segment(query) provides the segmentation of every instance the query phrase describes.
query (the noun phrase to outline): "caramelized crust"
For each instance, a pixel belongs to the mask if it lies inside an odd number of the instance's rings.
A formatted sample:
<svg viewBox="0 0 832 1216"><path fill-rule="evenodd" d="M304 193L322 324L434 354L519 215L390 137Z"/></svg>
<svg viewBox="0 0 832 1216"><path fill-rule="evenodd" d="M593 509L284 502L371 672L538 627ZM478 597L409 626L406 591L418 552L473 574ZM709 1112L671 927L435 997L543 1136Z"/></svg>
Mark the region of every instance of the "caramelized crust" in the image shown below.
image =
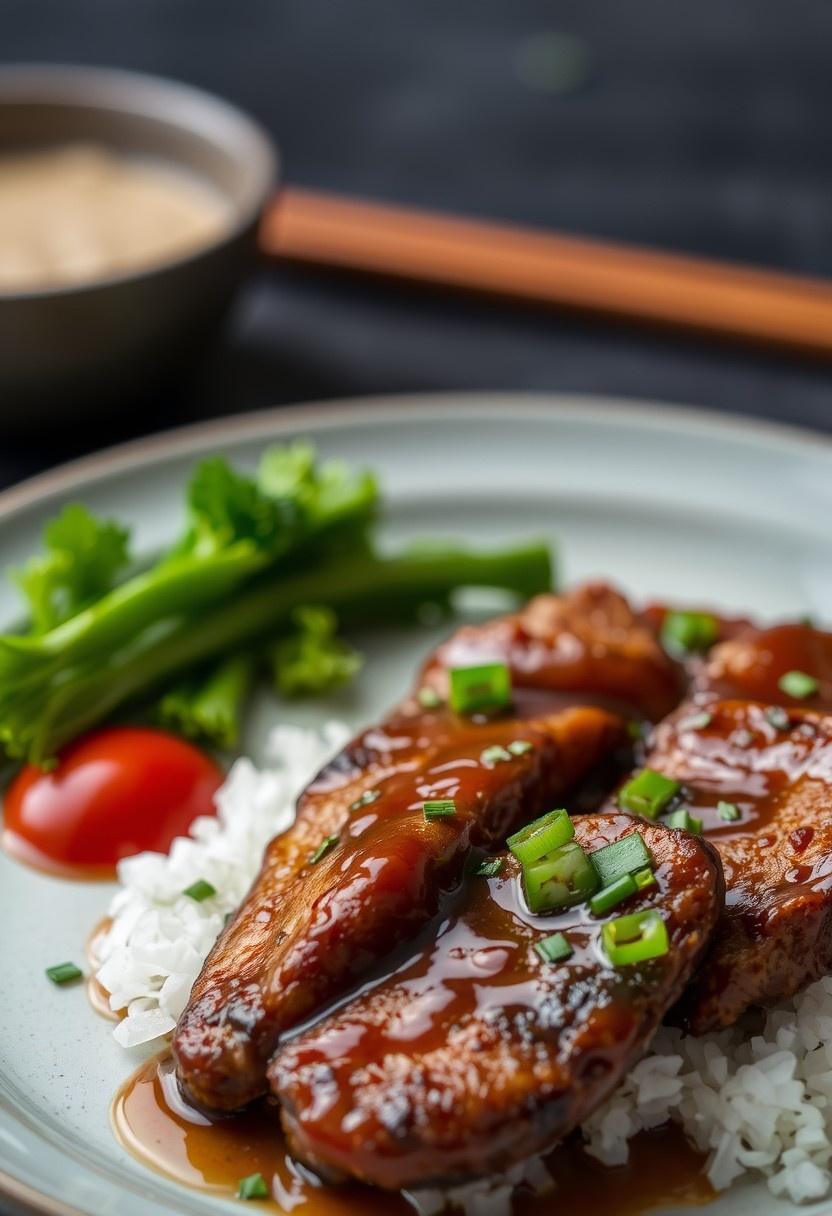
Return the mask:
<svg viewBox="0 0 832 1216"><path fill-rule="evenodd" d="M713 696L724 699L745 699L779 705L818 709L832 709L832 633L817 630L806 624L783 624L767 629L746 628L730 639L714 647L694 679L693 690L700 698ZM798 699L790 696L779 687L780 678L792 671L798 671L814 676L818 682L818 689L811 697Z"/></svg>
<svg viewBox="0 0 832 1216"><path fill-rule="evenodd" d="M467 725L445 710L416 718L396 717L359 737L302 796L295 826L270 844L253 890L208 958L177 1029L174 1046L180 1080L192 1102L211 1108L236 1110L265 1090L265 1067L281 1033L336 995L373 963L416 932L436 912L440 894L457 883L465 854L472 843L493 849L527 813L538 814L563 797L591 767L624 741L623 724L603 710L572 708L533 721ZM480 759L485 750L520 738L533 744L531 751L490 767ZM453 797L458 808L454 818L425 821L423 801ZM331 835L339 839L319 861L312 862L316 849ZM363 796L379 795L363 806Z"/></svg>
<svg viewBox="0 0 832 1216"><path fill-rule="evenodd" d="M659 644L652 624L633 610L625 598L606 584L594 583L581 586L561 598L546 594L532 599L520 613L495 619L486 625L462 627L430 659L423 670L424 681L446 696L449 668L499 660L510 665L514 683L526 689L560 690L598 697L604 705L655 722L673 710L683 694L685 677L682 668L671 660Z"/></svg>
<svg viewBox="0 0 832 1216"><path fill-rule="evenodd" d="M501 1171L563 1138L601 1102L645 1049L664 1014L682 990L709 939L722 905L720 862L710 846L685 833L611 813L575 820L577 840L590 851L639 830L653 856L659 885L598 920L584 906L555 916L534 917L524 909L516 861L507 855L497 878L472 877L459 900L407 958L396 960L352 1000L281 1048L268 1069L293 1154L328 1178L354 1177L390 1189L443 1184ZM599 947L602 920L648 908L659 908L669 933L670 951L663 957L615 970ZM544 963L534 946L556 931L564 932L575 952L563 963Z"/></svg>
<svg viewBox="0 0 832 1216"><path fill-rule="evenodd" d="M809 710L780 710L785 726L767 704L724 700L709 706L710 723L691 730L692 706L683 707L658 729L648 765L682 782L684 805L703 821L704 832L721 854L726 884L726 906L708 956L684 996L677 1015L695 1034L731 1025L748 1007L782 1000L832 969L832 717ZM741 815L736 821L720 817L719 802L735 806Z"/></svg>
<svg viewBox="0 0 832 1216"><path fill-rule="evenodd" d="M240 910L208 958L177 1029L174 1046L179 1081L190 1101L213 1110L235 1110L265 1091L265 1068L281 1034L343 991L372 964L414 934L435 913L442 893L455 886L468 846L498 847L514 826L564 800L591 773L628 743L624 713L658 717L678 698L681 674L619 594L595 585L563 597L538 597L524 612L477 627L463 628L428 661L422 681L447 694L447 667L500 659L511 667L514 692L513 715L490 722L465 720L445 709L427 710L412 696L381 725L365 731L316 779L300 799L296 824L268 847L260 874ZM491 766L482 760L484 749L520 738L535 744L529 753ZM423 800L455 797L459 809L454 819L424 822ZM309 859L330 835L339 838L316 864Z"/></svg>

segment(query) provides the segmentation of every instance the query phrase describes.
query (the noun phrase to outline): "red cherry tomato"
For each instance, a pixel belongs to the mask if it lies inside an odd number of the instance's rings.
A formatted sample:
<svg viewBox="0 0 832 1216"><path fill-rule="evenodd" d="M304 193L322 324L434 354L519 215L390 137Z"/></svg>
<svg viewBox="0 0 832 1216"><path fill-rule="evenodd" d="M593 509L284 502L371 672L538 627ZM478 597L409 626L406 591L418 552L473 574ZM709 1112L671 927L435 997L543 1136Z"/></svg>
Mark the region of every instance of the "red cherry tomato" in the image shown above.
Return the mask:
<svg viewBox="0 0 832 1216"><path fill-rule="evenodd" d="M113 727L83 737L61 752L57 766L48 773L30 764L17 775L4 800L3 846L9 854L51 872L77 877L111 876L117 860L144 850L167 851L176 836L184 835L196 816L214 814L213 796L223 779L223 772L214 761L186 741L149 728Z"/></svg>

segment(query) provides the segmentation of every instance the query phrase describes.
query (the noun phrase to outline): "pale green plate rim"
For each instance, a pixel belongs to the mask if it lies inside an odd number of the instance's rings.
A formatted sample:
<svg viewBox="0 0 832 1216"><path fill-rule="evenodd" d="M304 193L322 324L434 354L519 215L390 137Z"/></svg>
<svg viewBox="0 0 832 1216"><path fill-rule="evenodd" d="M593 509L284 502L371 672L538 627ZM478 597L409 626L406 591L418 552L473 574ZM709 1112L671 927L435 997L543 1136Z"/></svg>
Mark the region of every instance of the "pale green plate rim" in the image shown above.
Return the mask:
<svg viewBox="0 0 832 1216"><path fill-rule="evenodd" d="M445 413L474 419L503 418L508 408L515 417L546 419L580 417L582 423L600 426L614 418L617 424L677 437L694 436L726 440L748 448L790 450L793 455L816 455L819 446L832 451L832 437L807 429L669 403L593 395L514 392L442 393L350 398L279 407L190 424L105 449L99 453L71 461L0 492L0 525L7 525L17 514L35 506L46 505L51 498L82 487L90 480L122 471L152 467L170 458L216 449L225 441L265 438L300 430L311 432L378 419L415 422L432 413L438 419ZM0 1169L0 1199L9 1199L30 1216L86 1216L82 1211L45 1194Z"/></svg>

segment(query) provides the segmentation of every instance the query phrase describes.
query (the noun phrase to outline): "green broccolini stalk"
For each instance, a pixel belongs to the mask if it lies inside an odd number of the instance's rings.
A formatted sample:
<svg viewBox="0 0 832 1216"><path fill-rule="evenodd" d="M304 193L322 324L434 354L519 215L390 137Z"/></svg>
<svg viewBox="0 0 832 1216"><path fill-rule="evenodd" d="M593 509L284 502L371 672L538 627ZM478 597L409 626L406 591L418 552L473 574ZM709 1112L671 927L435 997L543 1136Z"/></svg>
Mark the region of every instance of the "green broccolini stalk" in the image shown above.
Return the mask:
<svg viewBox="0 0 832 1216"><path fill-rule="evenodd" d="M379 498L373 477L335 464L318 464L309 444L268 450L256 478L237 473L220 459L199 465L187 493L188 521L184 537L152 567L113 587L112 583L129 560L125 535L117 525L68 508L47 534L47 555L30 562L20 580L31 602L35 632L0 637L0 742L9 756L46 763L62 745L127 705L167 691L167 717L182 729L224 744L233 737L251 677L245 655L269 645L276 683L286 692L321 691L353 675L358 659L335 635L335 622L373 624L413 615L421 604L448 604L455 589L468 586L500 588L524 598L551 586L550 558L546 546L532 545L484 554L434 546L383 558L373 552L369 537ZM73 543L77 542L78 570L73 567ZM202 667L207 672L200 681L192 674Z"/></svg>
<svg viewBox="0 0 832 1216"><path fill-rule="evenodd" d="M129 563L128 545L129 532L114 521L99 520L79 504L70 504L44 527L44 553L30 559L13 577L30 605L32 632L44 634L76 614L110 590Z"/></svg>
<svg viewBox="0 0 832 1216"><path fill-rule="evenodd" d="M226 750L236 748L241 736L244 711L259 668L265 668L277 693L288 698L307 697L327 693L350 681L363 665L362 655L337 635L338 620L331 610L322 606L296 608L291 617L291 631L262 648L259 653L249 652L222 657L207 669L202 668L164 693L152 718L160 725L193 740Z"/></svg>
<svg viewBox="0 0 832 1216"><path fill-rule="evenodd" d="M217 605L197 617L168 622L164 630L150 630L146 639L111 656L107 666L91 665L44 692L34 714L29 707L10 705L7 713L0 711L0 740L11 756L25 756L37 763L46 763L56 750L127 703L156 691L165 682L219 655L264 641L289 625L294 610L314 602L334 609L343 623L387 624L411 612L420 604L441 602L460 586L503 589L524 598L550 587L550 558L546 546L535 545L481 555L457 548L422 556L348 558L288 577L272 577L240 591L230 603Z"/></svg>
<svg viewBox="0 0 832 1216"><path fill-rule="evenodd" d="M270 498L255 480L234 472L220 459L205 460L197 469L187 492L189 521L185 536L158 564L99 596L96 601L42 635L0 637L0 685L37 682L70 665L128 644L145 626L228 598L249 579L271 567L288 568L322 558L328 546L364 547L368 525L376 513L378 493L373 477L367 473L353 474L338 465L317 467L308 444L267 451L262 465L281 497ZM276 481L275 465L279 465L283 480ZM24 584L26 570L17 578Z"/></svg>

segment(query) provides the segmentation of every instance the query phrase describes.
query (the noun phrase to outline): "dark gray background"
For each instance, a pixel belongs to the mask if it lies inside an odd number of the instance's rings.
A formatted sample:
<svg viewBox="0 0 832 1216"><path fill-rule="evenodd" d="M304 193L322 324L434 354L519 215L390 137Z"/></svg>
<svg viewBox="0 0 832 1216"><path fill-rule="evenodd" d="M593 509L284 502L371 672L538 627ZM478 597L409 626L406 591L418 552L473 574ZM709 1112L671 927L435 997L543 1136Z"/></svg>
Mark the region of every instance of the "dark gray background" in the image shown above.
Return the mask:
<svg viewBox="0 0 832 1216"><path fill-rule="evenodd" d="M223 94L258 115L279 140L289 181L832 276L832 138L832 7L827 0L571 0L474 0L13 0L0 0L0 58L114 64L179 77ZM213 343L189 382L93 426L1 444L0 484L121 438L198 418L288 401L379 392L442 389L554 389L657 398L832 429L832 368L417 293L263 272L251 278L219 345ZM585 64L574 87L563 86L564 61L552 36L575 36Z"/></svg>

